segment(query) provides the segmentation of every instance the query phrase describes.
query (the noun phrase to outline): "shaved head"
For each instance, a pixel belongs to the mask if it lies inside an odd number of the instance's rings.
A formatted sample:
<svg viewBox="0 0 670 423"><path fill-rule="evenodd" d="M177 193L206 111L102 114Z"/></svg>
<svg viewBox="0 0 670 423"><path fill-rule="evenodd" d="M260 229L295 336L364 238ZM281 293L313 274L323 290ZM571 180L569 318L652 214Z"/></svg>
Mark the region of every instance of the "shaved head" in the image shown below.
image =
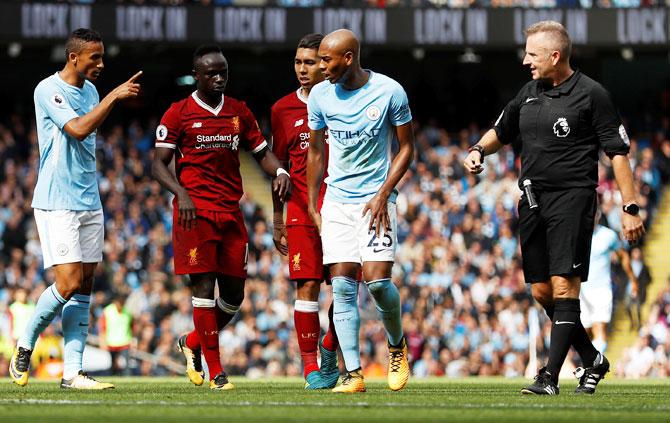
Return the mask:
<svg viewBox="0 0 670 423"><path fill-rule="evenodd" d="M347 87L352 87L360 85L365 80L367 80L367 72L363 71L360 64L360 42L356 36L352 31L345 29L339 29L325 36L320 45L318 53L320 60L319 66L325 78L332 83L340 83Z"/></svg>
<svg viewBox="0 0 670 423"><path fill-rule="evenodd" d="M360 43L355 34L351 31L347 29L339 29L325 36L321 43L321 46L327 47L331 52L338 53L343 56L350 51L356 63L360 62Z"/></svg>

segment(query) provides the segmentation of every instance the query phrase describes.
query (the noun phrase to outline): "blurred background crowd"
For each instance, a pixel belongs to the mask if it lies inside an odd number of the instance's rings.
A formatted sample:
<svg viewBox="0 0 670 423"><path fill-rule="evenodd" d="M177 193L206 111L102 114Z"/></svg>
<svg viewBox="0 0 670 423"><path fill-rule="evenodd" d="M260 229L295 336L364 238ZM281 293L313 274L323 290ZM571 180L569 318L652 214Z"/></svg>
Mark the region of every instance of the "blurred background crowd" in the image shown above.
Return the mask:
<svg viewBox="0 0 670 423"><path fill-rule="evenodd" d="M634 345L624 350L624 354L616 369L618 374L628 378L655 377L670 377L670 278L666 287L659 294L657 298L652 299L651 309L647 320L642 325L639 331L639 337Z"/></svg>
<svg viewBox="0 0 670 423"><path fill-rule="evenodd" d="M226 6L266 6L299 7L441 7L457 8L480 7L507 8L511 7L554 8L558 7L567 8L623 8L656 7L670 5L670 0L59 0L62 2L76 4L109 3L136 5L156 5L179 6L183 5Z"/></svg>
<svg viewBox="0 0 670 423"><path fill-rule="evenodd" d="M418 157L399 185L398 210L398 250L393 279L400 289L403 307L403 323L408 339L412 369L415 377L486 375L523 376L529 357L529 343L536 346L541 361L549 340L550 324L540 309L535 309L522 275L518 243L516 205L519 195L515 158L512 145L486 159L486 171L479 176L466 175L461 164L468 147L477 141L484 129L474 125L452 133L429 121L415 124ZM171 196L149 175L156 118L108 127L98 132L99 181L105 216L104 262L97 269L92 307L91 337L115 357L114 372L137 375L168 375L180 371L174 364L183 362L175 349L176 338L193 327L188 279L174 276L171 255ZM5 374L13 345L42 290L55 279L52 271L44 271L38 238L30 204L37 173L38 151L33 116L13 114L0 119L0 374ZM294 284L288 280L287 260L274 249L270 220L254 199L246 195L241 203L250 236L249 272L244 303L238 315L220 334L223 364L228 374L252 376L301 375L300 356L293 328ZM650 318L640 323L633 306L631 324L640 327L639 342L627 352L620 366L628 377L661 376L670 373L670 286L654 302ZM631 135L631 161L647 228L651 225L663 184L670 182L670 125L666 122L644 136ZM365 287L359 290L363 321L361 332L363 367L368 376L386 375L386 337ZM603 223L619 231L622 206L608 158L601 158L598 190L602 199ZM33 356L35 370L45 376L58 371L61 352L58 321L44 333ZM617 263L613 261L616 299L627 300L628 283ZM107 339L105 328L113 318L113 325L127 325L129 335ZM638 275L645 265L640 248L633 249L633 269ZM329 288L322 290L322 325L327 323L325 311L331 300ZM269 138L266 120L261 118L261 125Z"/></svg>

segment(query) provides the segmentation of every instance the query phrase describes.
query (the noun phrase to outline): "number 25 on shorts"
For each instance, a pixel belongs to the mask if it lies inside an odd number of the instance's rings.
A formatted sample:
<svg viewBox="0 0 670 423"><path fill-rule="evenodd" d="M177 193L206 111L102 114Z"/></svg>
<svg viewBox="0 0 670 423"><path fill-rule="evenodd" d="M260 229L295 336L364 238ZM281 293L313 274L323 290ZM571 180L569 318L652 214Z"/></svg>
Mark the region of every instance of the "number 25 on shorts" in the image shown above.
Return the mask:
<svg viewBox="0 0 670 423"><path fill-rule="evenodd" d="M390 230L385 231L381 238L377 237L377 236L374 230L369 232L371 238L367 246L369 248L373 248L373 252L376 253L380 252L392 247L393 243L393 239L390 234Z"/></svg>

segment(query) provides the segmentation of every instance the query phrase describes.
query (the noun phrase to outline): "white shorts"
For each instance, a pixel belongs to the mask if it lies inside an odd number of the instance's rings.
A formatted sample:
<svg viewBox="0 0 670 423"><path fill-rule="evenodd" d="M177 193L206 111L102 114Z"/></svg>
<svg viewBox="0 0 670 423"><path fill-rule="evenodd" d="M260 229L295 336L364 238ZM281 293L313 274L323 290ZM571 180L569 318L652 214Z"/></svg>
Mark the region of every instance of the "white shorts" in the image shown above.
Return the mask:
<svg viewBox="0 0 670 423"><path fill-rule="evenodd" d="M581 320L584 327L589 328L593 326L593 323L610 323L613 307L613 298L612 289L608 287L603 287L585 288L586 284L582 284L580 295Z"/></svg>
<svg viewBox="0 0 670 423"><path fill-rule="evenodd" d="M102 209L90 211L47 210L33 209L43 254L44 268L46 269L54 265L79 262L86 263L97 263L102 261L102 253L104 237L104 221Z"/></svg>
<svg viewBox="0 0 670 423"><path fill-rule="evenodd" d="M321 236L323 251L323 263L328 264L350 262L362 264L364 262L378 261L393 262L395 258L395 251L397 243L397 218L396 205L388 202L388 212L390 220L391 230L377 237L373 231L369 231L370 213L363 217L362 212L366 203L355 204L341 203L325 200L321 210L322 219Z"/></svg>

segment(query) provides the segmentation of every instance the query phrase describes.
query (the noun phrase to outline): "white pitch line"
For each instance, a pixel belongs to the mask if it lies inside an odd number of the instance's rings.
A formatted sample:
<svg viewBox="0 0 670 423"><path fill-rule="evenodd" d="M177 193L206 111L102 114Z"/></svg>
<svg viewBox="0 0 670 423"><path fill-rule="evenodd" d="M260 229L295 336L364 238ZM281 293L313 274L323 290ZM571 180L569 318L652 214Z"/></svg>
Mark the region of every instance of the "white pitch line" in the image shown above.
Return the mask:
<svg viewBox="0 0 670 423"><path fill-rule="evenodd" d="M1 398L0 404L29 405L97 405L120 406L214 406L253 407L257 406L264 407L339 407L343 404L328 402L314 402L246 401L231 402L203 401L194 402L153 400L125 401L81 400L72 400L64 399L60 400L50 399L15 399ZM380 403L355 402L346 404L347 407L360 408L411 408L455 410L462 409L566 409L583 410L585 407L574 404L516 404L502 403L484 404L470 403L448 404L423 404L390 402ZM602 405L606 410L651 411L670 411L670 406L659 405L655 406L642 405L633 410L628 406Z"/></svg>

